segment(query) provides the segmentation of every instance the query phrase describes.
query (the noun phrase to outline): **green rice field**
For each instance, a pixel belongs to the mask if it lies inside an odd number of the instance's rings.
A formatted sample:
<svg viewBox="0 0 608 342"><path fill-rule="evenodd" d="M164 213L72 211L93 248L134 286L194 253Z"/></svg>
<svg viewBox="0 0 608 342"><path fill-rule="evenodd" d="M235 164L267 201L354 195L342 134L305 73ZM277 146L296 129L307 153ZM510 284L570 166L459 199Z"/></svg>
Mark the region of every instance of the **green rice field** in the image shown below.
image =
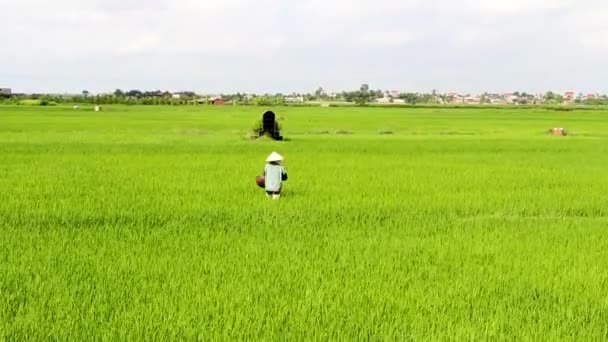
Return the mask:
<svg viewBox="0 0 608 342"><path fill-rule="evenodd" d="M260 107L179 107L109 106L97 114L92 108L0 106L0 341L231 340L398 340L558 340L591 341L608 339L608 110L557 111L546 109L350 108L273 107L288 141L250 140L246 135L265 109ZM280 201L268 200L254 180L263 170L265 157L274 150L284 155L289 177ZM546 134L553 127L567 127L567 138Z"/></svg>

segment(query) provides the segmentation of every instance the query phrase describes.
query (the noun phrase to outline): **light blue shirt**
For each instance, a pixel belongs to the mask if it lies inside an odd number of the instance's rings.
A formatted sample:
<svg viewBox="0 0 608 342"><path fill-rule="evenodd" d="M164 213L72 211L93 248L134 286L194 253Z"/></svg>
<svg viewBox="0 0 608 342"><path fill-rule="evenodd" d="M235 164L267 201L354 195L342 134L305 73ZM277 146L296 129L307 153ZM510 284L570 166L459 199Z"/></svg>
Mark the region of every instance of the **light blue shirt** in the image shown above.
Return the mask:
<svg viewBox="0 0 608 342"><path fill-rule="evenodd" d="M287 180L287 173L285 169L282 165L274 164L266 164L264 171L265 179L265 187L266 191L276 192L281 191L282 183L283 180Z"/></svg>

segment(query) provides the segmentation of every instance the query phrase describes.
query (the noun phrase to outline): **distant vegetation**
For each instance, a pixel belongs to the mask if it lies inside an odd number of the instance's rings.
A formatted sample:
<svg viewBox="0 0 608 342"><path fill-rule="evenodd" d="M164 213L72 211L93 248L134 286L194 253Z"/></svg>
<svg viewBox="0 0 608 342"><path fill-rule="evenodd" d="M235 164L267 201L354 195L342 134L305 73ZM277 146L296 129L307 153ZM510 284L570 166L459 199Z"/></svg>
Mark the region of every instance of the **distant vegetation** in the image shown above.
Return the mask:
<svg viewBox="0 0 608 342"><path fill-rule="evenodd" d="M608 106L608 96L600 94L574 95L574 93L558 94L551 91L541 94L534 95L524 92L517 92L506 94L493 94L485 93L478 95L448 93L441 94L434 91L430 93L398 92L393 92L371 89L368 84L363 84L358 90L335 93L328 93L320 86L314 93L272 94L247 94L243 93L211 95L200 95L192 91L172 92L156 90L151 91L133 90L125 91L118 89L112 93L92 94L86 89L79 94L58 95L48 94L17 94L10 96L4 95L0 97L0 103L18 105L86 104L108 105L113 104L136 105L199 105L212 104L219 99L222 104L239 105L274 106L289 105L351 105L363 106L372 105L397 106L401 105L414 106L426 106L431 105L454 106L560 106L564 105L573 106ZM34 100L39 102L28 101Z"/></svg>

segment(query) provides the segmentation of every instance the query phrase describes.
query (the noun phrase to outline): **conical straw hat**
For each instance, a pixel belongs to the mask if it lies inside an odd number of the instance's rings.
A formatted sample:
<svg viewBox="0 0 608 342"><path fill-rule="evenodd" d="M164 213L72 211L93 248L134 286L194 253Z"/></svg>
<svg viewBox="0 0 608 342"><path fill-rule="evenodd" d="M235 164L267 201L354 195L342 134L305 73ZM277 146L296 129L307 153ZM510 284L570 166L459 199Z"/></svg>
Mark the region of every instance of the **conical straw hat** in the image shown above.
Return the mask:
<svg viewBox="0 0 608 342"><path fill-rule="evenodd" d="M285 158L276 152L272 152L268 157L266 160L266 162L274 162L283 161L284 159Z"/></svg>

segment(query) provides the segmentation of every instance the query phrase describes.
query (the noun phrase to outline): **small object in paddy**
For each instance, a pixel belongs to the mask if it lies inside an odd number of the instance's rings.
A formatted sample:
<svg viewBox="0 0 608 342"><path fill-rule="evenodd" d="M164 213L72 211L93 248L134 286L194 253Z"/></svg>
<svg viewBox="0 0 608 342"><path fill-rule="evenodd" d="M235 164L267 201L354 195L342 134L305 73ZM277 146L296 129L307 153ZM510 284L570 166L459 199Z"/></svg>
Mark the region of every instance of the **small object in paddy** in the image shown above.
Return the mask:
<svg viewBox="0 0 608 342"><path fill-rule="evenodd" d="M554 128L549 131L550 133L551 134L555 136L567 136L567 132L565 128Z"/></svg>
<svg viewBox="0 0 608 342"><path fill-rule="evenodd" d="M265 188L265 177L263 176L257 176L256 179L256 183L259 187L264 188Z"/></svg>

